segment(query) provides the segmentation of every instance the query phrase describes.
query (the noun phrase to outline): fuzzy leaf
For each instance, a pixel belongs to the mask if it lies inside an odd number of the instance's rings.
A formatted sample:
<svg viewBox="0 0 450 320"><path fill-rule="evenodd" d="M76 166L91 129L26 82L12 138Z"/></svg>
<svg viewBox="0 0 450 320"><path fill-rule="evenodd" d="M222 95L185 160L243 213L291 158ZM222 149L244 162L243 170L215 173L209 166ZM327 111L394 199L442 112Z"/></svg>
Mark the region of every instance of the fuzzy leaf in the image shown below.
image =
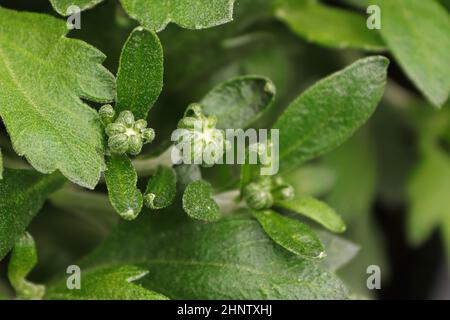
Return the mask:
<svg viewBox="0 0 450 320"><path fill-rule="evenodd" d="M272 104L274 100L276 91L275 86L269 79L257 76L245 76L235 78L218 85L205 96L200 103L206 115L215 115L218 119L217 128L222 129L243 129L247 128L257 120Z"/></svg>
<svg viewBox="0 0 450 320"><path fill-rule="evenodd" d="M323 270L315 263L293 255L270 240L255 220L240 215L206 224L183 218L181 214L167 211L160 215L142 215L138 221L121 224L112 234L84 263L88 266L104 267L125 264L137 264L150 271L142 281L143 286L157 291L172 299L345 299L348 293L340 281L333 275Z"/></svg>
<svg viewBox="0 0 450 320"><path fill-rule="evenodd" d="M70 6L74 5L79 7L82 10L89 9L93 7L99 3L103 1L104 0L50 0L51 3L53 7L60 15L67 16L67 10Z"/></svg>
<svg viewBox="0 0 450 320"><path fill-rule="evenodd" d="M34 267L38 261L35 243L34 240L30 234L24 233L17 241L12 252L8 267L8 277L10 282L17 294L18 298L23 299L41 299L45 293L45 286L33 284L25 279Z"/></svg>
<svg viewBox="0 0 450 320"><path fill-rule="evenodd" d="M436 0L425 1L421 0L400 0L396 1L386 0L376 0L382 10L382 24L381 33L389 48L406 73L427 98L431 102L436 106L441 107L449 97L450 89L450 66L449 62L450 42L450 14Z"/></svg>
<svg viewBox="0 0 450 320"><path fill-rule="evenodd" d="M384 49L384 44L377 31L368 29L366 25L366 17L350 11L321 4L316 0L282 0L276 11L276 16L287 24L295 33L309 41L317 43L326 46L338 48L350 48L367 50L372 51L379 51Z"/></svg>
<svg viewBox="0 0 450 320"><path fill-rule="evenodd" d="M201 29L208 28L224 24L231 21L233 16L233 5L236 0L198 0L194 1L182 0L121 0L122 5L126 12L133 18L137 20L146 28L157 31L163 30L171 21L184 28L193 29Z"/></svg>
<svg viewBox="0 0 450 320"><path fill-rule="evenodd" d="M96 185L104 168L103 145L103 133L96 111L82 102L80 98L101 102L114 100L114 78L101 64L105 57L101 52L81 41L64 37L67 31L65 22L46 15L20 12L0 8L0 89L0 114L11 137L14 149L20 155L24 155L35 169L44 173L48 173L59 170L73 182L85 187L92 188Z"/></svg>
<svg viewBox="0 0 450 320"><path fill-rule="evenodd" d="M162 91L163 83L163 50L158 37L155 33L139 27L132 32L125 45L122 51L119 68L117 76L117 101L116 108L117 112L128 110L132 111L136 119L146 119L148 112L156 101Z"/></svg>
<svg viewBox="0 0 450 320"><path fill-rule="evenodd" d="M288 210L305 216L315 221L331 231L341 233L346 230L346 226L342 218L330 207L325 203L321 201L311 197L298 197L290 201L280 201L275 204Z"/></svg>
<svg viewBox="0 0 450 320"><path fill-rule="evenodd" d="M361 59L343 70L332 75L318 82L296 99L280 117L273 128L280 130L280 171L286 171L295 168L304 162L321 155L337 147L351 136L360 126L364 124L374 111L383 94L386 81L388 60L380 56Z"/></svg>
<svg viewBox="0 0 450 320"><path fill-rule="evenodd" d="M191 218L199 220L208 221L214 221L220 218L219 207L212 197L213 190L211 186L207 181L203 180L198 180L191 183L187 186L182 199L183 203L183 207L185 211Z"/></svg>
<svg viewBox="0 0 450 320"><path fill-rule="evenodd" d="M130 159L125 155L113 155L107 158L107 169L105 172L105 179L108 190L109 198L112 205L122 218L126 220L132 220L136 218L142 209L143 203L143 197L140 191L136 186L138 177L135 169Z"/></svg>
<svg viewBox="0 0 450 320"><path fill-rule="evenodd" d="M169 167L159 166L155 174L149 181L144 196L145 205L151 209L162 209L167 207L172 204L175 198L176 194L177 175L174 169Z"/></svg>
<svg viewBox="0 0 450 320"><path fill-rule="evenodd" d="M162 295L148 290L137 284L133 283L149 274L147 270L134 266L121 266L91 270L83 271L82 284L80 290L68 290L65 279L49 288L46 299L67 300L166 300L167 298Z"/></svg>
<svg viewBox="0 0 450 320"><path fill-rule="evenodd" d="M65 179L60 174L44 175L40 174L34 171L5 169L3 180L0 180L0 261L14 245L17 239L22 236L29 223L35 215L42 207L47 197L53 192L60 188L64 183Z"/></svg>
<svg viewBox="0 0 450 320"><path fill-rule="evenodd" d="M296 220L281 215L271 210L258 211L254 210L253 214L262 226L266 233L278 244L293 253L308 258L322 258L324 255L324 248L316 234L306 225Z"/></svg>

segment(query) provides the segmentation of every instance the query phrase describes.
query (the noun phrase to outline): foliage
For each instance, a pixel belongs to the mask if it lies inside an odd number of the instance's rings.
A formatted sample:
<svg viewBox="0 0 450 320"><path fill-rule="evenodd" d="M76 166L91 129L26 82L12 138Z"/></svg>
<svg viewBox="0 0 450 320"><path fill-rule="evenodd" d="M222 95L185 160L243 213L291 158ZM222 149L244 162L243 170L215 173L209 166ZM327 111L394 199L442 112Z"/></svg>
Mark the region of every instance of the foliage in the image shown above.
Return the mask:
<svg viewBox="0 0 450 320"><path fill-rule="evenodd" d="M316 0L118 0L43 0L33 8L2 4L0 0L0 265L8 265L7 277L0 274L0 294L23 299L338 299L372 295L365 288L366 266L376 264L387 270L383 238L373 216L375 200L388 208L407 207L406 228L410 245L421 246L438 228L450 254L450 219L448 194L450 177L450 116L448 99L450 91L450 21L448 9L436 0L341 0L338 7ZM280 143L273 132L266 140L279 154L270 153L261 143L251 144L240 160L273 155L272 162L215 164L201 158L209 151L215 160L229 153L238 154L237 146L219 134L222 129L278 129ZM64 17L70 4L81 8L82 29L68 32L65 19L48 14L51 7ZM78 259L82 271L81 290L67 290L66 267ZM381 7L381 30L367 28L365 10L369 4ZM181 164L172 158L185 147L192 147L192 162ZM272 177L261 173L278 160L280 170ZM16 293L3 292L7 280ZM26 280L32 270L37 283Z"/></svg>

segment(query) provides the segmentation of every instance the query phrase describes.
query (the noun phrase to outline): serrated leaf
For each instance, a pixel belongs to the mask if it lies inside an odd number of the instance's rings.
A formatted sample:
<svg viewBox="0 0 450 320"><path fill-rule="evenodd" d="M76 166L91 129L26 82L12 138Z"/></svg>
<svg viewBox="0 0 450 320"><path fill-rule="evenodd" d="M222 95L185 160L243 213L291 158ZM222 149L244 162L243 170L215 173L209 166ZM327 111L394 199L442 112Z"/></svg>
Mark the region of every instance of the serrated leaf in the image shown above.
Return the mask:
<svg viewBox="0 0 450 320"><path fill-rule="evenodd" d="M443 105L450 95L450 67L448 60L450 49L450 15L441 5L434 0L425 1L421 0L400 0L396 1L386 0L378 0L374 2L380 5L382 12L382 23L381 34L393 54L408 76L423 93L431 103L439 107Z"/></svg>
<svg viewBox="0 0 450 320"><path fill-rule="evenodd" d="M83 271L82 284L80 290L71 290L67 288L65 279L57 284L50 287L45 299L68 300L166 300L167 298L162 295L146 289L139 285L134 283L147 275L148 271L139 267L126 265Z"/></svg>
<svg viewBox="0 0 450 320"><path fill-rule="evenodd" d="M361 248L356 244L346 239L332 234L328 232L322 231L318 231L317 234L319 237L325 248L326 254L326 258L322 261L322 265L328 270L334 272L340 269L353 259L358 253Z"/></svg>
<svg viewBox="0 0 450 320"><path fill-rule="evenodd" d="M104 168L103 145L103 133L96 111L82 102L80 98L101 102L114 100L114 78L101 64L105 57L101 52L81 41L64 37L67 31L65 22L46 15L20 12L0 8L0 94L0 114L11 138L15 151L20 155L24 155L34 168L43 173L48 173L59 170L73 182L88 188L93 188L97 183Z"/></svg>
<svg viewBox="0 0 450 320"><path fill-rule="evenodd" d="M296 220L281 215L271 210L266 210L260 211L254 210L253 214L271 239L284 248L297 255L307 258L320 258L325 257L324 248L316 234L306 225Z"/></svg>
<svg viewBox="0 0 450 320"><path fill-rule="evenodd" d="M113 207L122 218L126 220L132 220L136 218L142 209L143 203L143 197L141 192L136 186L138 177L135 169L130 159L125 155L113 155L107 158L107 169L105 172L105 179L108 190L109 199Z"/></svg>
<svg viewBox="0 0 450 320"><path fill-rule="evenodd" d="M350 48L367 50L372 51L380 51L384 49L384 44L377 31L368 29L366 23L366 17L344 9L324 5L315 0L280 0L276 12L276 16L287 24L295 33L309 41L317 43L321 45L338 48Z"/></svg>
<svg viewBox="0 0 450 320"><path fill-rule="evenodd" d="M122 5L126 12L133 18L137 20L146 28L157 31L163 30L168 24L172 22L184 28L193 29L201 29L208 28L224 24L231 21L233 16L233 5L236 0L198 0L194 1L180 0L154 0L150 1L144 0L121 0Z"/></svg>
<svg viewBox="0 0 450 320"><path fill-rule="evenodd" d="M296 167L306 161L321 155L337 147L352 135L360 126L364 124L374 111L383 94L387 75L387 68L389 61L380 55L359 60L345 69L330 76L318 82L296 99L279 118L273 128L280 130L280 171L285 172Z"/></svg>
<svg viewBox="0 0 450 320"><path fill-rule="evenodd" d="M149 180L144 196L145 205L151 209L162 209L167 207L172 204L175 198L177 190L176 188L177 180L177 176L175 170L172 168L163 166L159 166L154 176Z"/></svg>
<svg viewBox="0 0 450 320"><path fill-rule="evenodd" d="M243 129L247 128L257 120L272 104L274 100L276 92L275 86L269 79L258 76L244 76L237 77L220 84L212 90L204 97L200 103L203 107L203 110L206 115L215 115L218 119L217 128L222 129Z"/></svg>
<svg viewBox="0 0 450 320"><path fill-rule="evenodd" d="M15 290L18 298L23 299L41 299L45 293L45 286L32 283L26 280L26 278L33 268L34 268L38 261L35 243L33 237L28 233L24 233L16 242L12 252L8 267L8 277L11 284Z"/></svg>
<svg viewBox="0 0 450 320"><path fill-rule="evenodd" d="M136 119L146 119L149 111L158 98L162 90L163 84L163 50L158 37L154 32L138 27L132 32L122 50L117 78L117 101L116 108L117 112L128 110L132 111Z"/></svg>
<svg viewBox="0 0 450 320"><path fill-rule="evenodd" d="M438 149L430 149L419 163L412 176L408 184L407 190L410 207L408 218L408 234L410 242L415 245L419 245L429 238L433 232L444 219L446 216L450 215L450 200L448 196L450 188L450 159L445 153Z"/></svg>
<svg viewBox="0 0 450 320"><path fill-rule="evenodd" d="M257 221L243 216L236 216L207 224L195 222L191 220L182 222L183 216L174 212L166 212L160 215L142 215L139 221L121 224L105 242L84 263L88 266L104 267L125 264L138 264L149 270L149 274L141 280L144 287L157 291L172 299L345 299L348 293L340 281L333 275L321 269L317 264L294 255L280 247L267 237Z"/></svg>
<svg viewBox="0 0 450 320"><path fill-rule="evenodd" d="M311 197L303 196L299 196L292 200L288 201L280 201L276 202L276 205L288 210L305 216L315 221L331 231L341 233L345 231L346 227L345 223L341 217L337 214L335 210L330 207L325 203L317 199Z"/></svg>
<svg viewBox="0 0 450 320"><path fill-rule="evenodd" d="M60 174L44 175L40 174L34 171L5 169L3 180L0 180L0 261L13 246L18 238L22 235L30 222L35 215L42 207L47 197L53 192L60 188L64 184L65 180Z"/></svg>
<svg viewBox="0 0 450 320"><path fill-rule="evenodd" d="M184 192L182 201L183 203L183 208L190 217L194 219L206 221L215 221L220 218L219 207L212 197L213 190L211 184L204 180L196 180L198 181L191 182L186 188Z"/></svg>
<svg viewBox="0 0 450 320"><path fill-rule="evenodd" d="M51 3L54 9L61 15L66 16L68 15L67 10L70 6L77 6L82 10L89 9L93 7L99 3L103 1L104 0L50 0Z"/></svg>

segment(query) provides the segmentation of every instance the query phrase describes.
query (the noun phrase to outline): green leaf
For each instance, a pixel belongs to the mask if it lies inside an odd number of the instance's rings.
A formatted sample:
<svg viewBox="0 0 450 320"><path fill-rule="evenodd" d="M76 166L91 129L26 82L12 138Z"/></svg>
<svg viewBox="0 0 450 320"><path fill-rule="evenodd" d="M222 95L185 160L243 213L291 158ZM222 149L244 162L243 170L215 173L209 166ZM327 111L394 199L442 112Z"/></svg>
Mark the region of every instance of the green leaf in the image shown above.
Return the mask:
<svg viewBox="0 0 450 320"><path fill-rule="evenodd" d="M352 242L343 238L334 235L328 232L318 231L317 233L319 237L325 248L326 253L326 257L321 264L328 270L334 272L340 269L353 259L358 253L361 247Z"/></svg>
<svg viewBox="0 0 450 320"><path fill-rule="evenodd" d="M116 108L117 112L128 110L132 111L136 119L146 119L148 112L158 98L162 90L163 84L163 50L158 37L154 32L138 27L130 35L122 51L119 68L117 76L117 101Z"/></svg>
<svg viewBox="0 0 450 320"><path fill-rule="evenodd" d="M166 212L160 215L143 215L135 222L121 224L112 234L84 263L88 266L104 267L125 264L137 264L150 271L142 282L145 287L159 292L172 299L343 299L347 297L347 292L337 277L323 270L315 263L293 255L270 240L255 220L240 215L205 224L193 221L173 212Z"/></svg>
<svg viewBox="0 0 450 320"><path fill-rule="evenodd" d="M45 293L45 286L41 285L37 285L26 280L26 278L32 269L34 268L38 261L35 243L33 237L29 234L25 232L16 242L12 252L8 267L8 277L11 284L15 290L19 299L41 299Z"/></svg>
<svg viewBox="0 0 450 320"><path fill-rule="evenodd" d="M445 153L438 149L429 149L415 170L408 184L407 188L410 207L408 219L408 236L412 244L419 245L429 238L433 232L444 219L446 216L450 215L450 201L448 194L450 187L450 159Z"/></svg>
<svg viewBox="0 0 450 320"><path fill-rule="evenodd" d="M377 174L376 146L373 140L371 133L367 128L364 128L336 150L329 154L324 159L324 164L331 168L335 172L336 180L334 187L326 198L326 202L328 203L340 213L348 224L364 219L363 215L368 215L372 206L376 194Z"/></svg>
<svg viewBox="0 0 450 320"><path fill-rule="evenodd" d="M89 9L93 7L99 3L103 1L104 0L50 0L51 3L53 7L60 15L67 16L67 8L68 8L73 5L77 6L82 10Z"/></svg>
<svg viewBox="0 0 450 320"><path fill-rule="evenodd" d="M105 172L105 179L108 190L109 198L112 205L122 218L126 220L132 220L136 218L142 209L143 203L143 197L141 192L136 186L138 177L131 161L126 155L113 155L107 158L107 169Z"/></svg>
<svg viewBox="0 0 450 320"><path fill-rule="evenodd" d="M276 11L276 16L282 21L286 23L295 33L308 41L314 42L325 46L337 48L348 48L361 49L371 51L380 51L384 49L384 44L377 31L368 29L366 23L366 17L350 11L325 5L315 0L281 0Z"/></svg>
<svg viewBox="0 0 450 320"><path fill-rule="evenodd" d="M449 97L450 89L450 66L448 62L448 57L450 50L450 15L439 3L434 0L425 1L421 0L400 0L396 1L386 0L376 0L382 10L382 23L381 34L393 54L408 76L427 98L431 102L436 106L441 107Z"/></svg>
<svg viewBox="0 0 450 320"><path fill-rule="evenodd" d="M59 170L73 182L88 188L94 188L97 183L104 168L103 145L103 131L96 111L82 102L80 98L101 102L113 100L115 92L114 87L114 78L101 64L105 57L101 52L81 41L64 37L67 31L65 22L46 15L20 12L0 8L0 94L0 114L11 137L14 149L20 155L24 155L35 169L44 173L48 173Z"/></svg>
<svg viewBox="0 0 450 320"><path fill-rule="evenodd" d="M149 180L144 196L145 205L151 209L162 209L167 207L172 204L174 200L176 195L177 177L175 170L172 168L163 166L159 166L154 176Z"/></svg>
<svg viewBox="0 0 450 320"><path fill-rule="evenodd" d="M204 97L200 103L203 107L203 110L206 115L215 115L218 119L217 128L222 129L245 129L252 125L272 104L274 100L276 91L275 86L269 79L258 76L244 76L237 77L220 84L212 90Z"/></svg>
<svg viewBox="0 0 450 320"><path fill-rule="evenodd" d="M337 147L351 136L360 126L364 124L374 111L383 94L386 81L387 66L389 62L385 57L376 56L359 60L345 69L330 76L318 82L294 101L280 117L273 128L280 130L280 171L287 171L296 167L306 161L321 155Z"/></svg>
<svg viewBox="0 0 450 320"><path fill-rule="evenodd" d="M341 217L337 214L335 210L330 207L325 203L321 201L311 197L298 197L290 201L280 201L276 202L276 205L288 210L305 216L315 221L323 226L333 232L341 233L346 230L346 226L344 222Z"/></svg>
<svg viewBox="0 0 450 320"><path fill-rule="evenodd" d="M23 233L34 216L40 210L48 196L53 192L60 188L64 184L65 180L60 174L44 175L40 174L34 171L5 169L3 180L0 181L0 260L2 260L7 253Z"/></svg>
<svg viewBox="0 0 450 320"><path fill-rule="evenodd" d="M190 217L194 219L206 221L215 221L220 218L219 207L212 197L213 190L211 185L207 181L203 180L198 180L193 182L192 182L187 186L182 199L183 204L183 208Z"/></svg>
<svg viewBox="0 0 450 320"><path fill-rule="evenodd" d="M139 285L133 283L147 275L148 271L139 267L126 265L124 266L119 266L83 271L82 284L80 290L68 290L65 279L49 288L48 293L45 298L47 299L66 300L166 300L167 298L157 293L148 290Z"/></svg>
<svg viewBox="0 0 450 320"><path fill-rule="evenodd" d="M233 5L236 0L198 0L194 1L178 0L121 0L122 5L126 12L133 18L137 20L146 28L157 31L163 30L171 22L175 23L184 28L193 29L201 29L208 28L224 24L233 20Z"/></svg>
<svg viewBox="0 0 450 320"><path fill-rule="evenodd" d="M284 248L297 255L307 258L323 258L325 255L324 248L316 234L306 225L296 220L281 215L271 210L264 210L260 211L254 210L253 214L271 239Z"/></svg>

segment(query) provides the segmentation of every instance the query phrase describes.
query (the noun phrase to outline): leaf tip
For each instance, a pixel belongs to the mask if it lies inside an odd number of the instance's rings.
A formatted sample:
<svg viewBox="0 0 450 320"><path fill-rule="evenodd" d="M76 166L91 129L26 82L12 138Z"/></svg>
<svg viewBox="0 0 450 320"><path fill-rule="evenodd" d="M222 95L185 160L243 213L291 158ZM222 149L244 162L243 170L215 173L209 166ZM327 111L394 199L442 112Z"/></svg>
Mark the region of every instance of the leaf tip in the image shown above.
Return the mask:
<svg viewBox="0 0 450 320"><path fill-rule="evenodd" d="M157 208L159 207L155 206L154 201L156 197L157 196L153 193L149 193L144 196L144 202L147 207L151 209L159 209Z"/></svg>
<svg viewBox="0 0 450 320"><path fill-rule="evenodd" d="M124 220L131 221L136 219L139 213L140 212L133 210L135 209L130 208L129 209L125 211L120 213L120 215Z"/></svg>

